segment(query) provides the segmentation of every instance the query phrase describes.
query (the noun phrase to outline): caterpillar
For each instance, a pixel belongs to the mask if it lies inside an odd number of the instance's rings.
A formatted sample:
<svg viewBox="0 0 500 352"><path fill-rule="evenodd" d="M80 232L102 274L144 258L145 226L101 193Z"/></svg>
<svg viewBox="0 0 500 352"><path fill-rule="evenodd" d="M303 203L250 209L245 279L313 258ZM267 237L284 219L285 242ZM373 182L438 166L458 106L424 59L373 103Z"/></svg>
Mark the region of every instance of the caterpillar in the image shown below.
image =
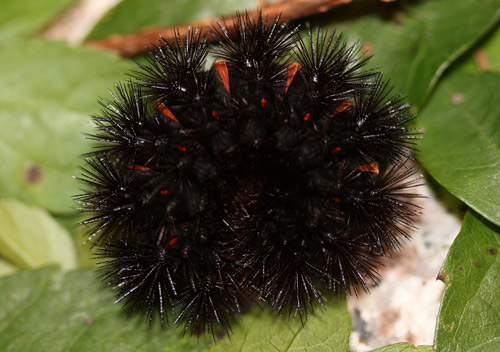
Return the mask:
<svg viewBox="0 0 500 352"><path fill-rule="evenodd" d="M325 291L340 294L357 293L378 280L377 261L398 249L411 230L420 208L412 200L420 195L414 189L420 185L410 162L419 132L407 126L413 118L403 95L392 95L392 89L381 73L364 69L368 59L359 56L357 45L349 46L340 33L308 29L306 35L299 34L299 27L260 15L254 22L245 13L237 16L233 36L221 24L210 32L219 43L212 49L200 31L192 30L183 38L177 33L174 44L162 39L132 74L132 79L115 85L111 101L101 100L102 114L93 118L97 132L90 137L98 143L97 149L88 154L79 179L87 185L86 191L76 197L80 211L90 214L82 223L90 227L89 239L96 248L101 279L111 285L130 312L145 311L148 322L158 318L162 324L183 324L185 333L214 332L217 326L229 331L234 318L243 314L254 302L266 302L278 313L306 317L316 305L323 305ZM206 70L208 54L217 58L212 66Z"/></svg>

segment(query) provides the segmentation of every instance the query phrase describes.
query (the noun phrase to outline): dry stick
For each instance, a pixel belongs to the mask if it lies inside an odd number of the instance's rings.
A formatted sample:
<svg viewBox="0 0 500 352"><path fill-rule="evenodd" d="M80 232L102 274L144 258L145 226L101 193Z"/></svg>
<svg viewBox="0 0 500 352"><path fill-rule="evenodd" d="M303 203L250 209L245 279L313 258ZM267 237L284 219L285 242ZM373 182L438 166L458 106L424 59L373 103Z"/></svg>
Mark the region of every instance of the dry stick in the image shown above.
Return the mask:
<svg viewBox="0 0 500 352"><path fill-rule="evenodd" d="M208 32L218 22L222 24L230 33L234 31L235 16L229 17L211 17L203 20L180 26L164 28L165 27L152 27L145 29L138 33L126 35L124 34L116 34L102 40L95 40L86 42L87 47L107 49L118 52L121 56L133 56L148 51L147 45L156 44L161 36L170 43L174 40L174 27L181 37L185 36L190 28L199 28L204 33ZM258 18L260 11L262 11L263 16L271 18L281 15L280 21L284 21L309 16L314 14L327 12L334 7L352 2L354 0L282 0L263 6L261 9L248 12L248 16L254 21ZM211 35L206 38L212 40Z"/></svg>

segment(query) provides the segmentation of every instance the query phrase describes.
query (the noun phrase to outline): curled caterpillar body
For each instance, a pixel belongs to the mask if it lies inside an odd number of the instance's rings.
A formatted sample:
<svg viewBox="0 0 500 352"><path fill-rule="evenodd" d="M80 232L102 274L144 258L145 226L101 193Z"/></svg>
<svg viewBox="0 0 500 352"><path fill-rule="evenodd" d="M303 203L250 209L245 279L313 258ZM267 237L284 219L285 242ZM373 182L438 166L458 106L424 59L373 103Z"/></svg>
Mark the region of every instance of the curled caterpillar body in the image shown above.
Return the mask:
<svg viewBox="0 0 500 352"><path fill-rule="evenodd" d="M97 249L102 277L117 291L117 301L123 301L132 311L145 310L149 321L158 315L163 325L173 314L175 323L184 323L187 332L213 331L218 324L229 331L231 318L242 313L251 302L264 301L279 313L306 315L315 304L323 304L322 292L349 293L368 288L369 283L377 281L377 257L389 255L407 237L418 208L411 200L419 195L412 190L419 184L406 160L411 159L413 140L419 134L406 126L412 118L402 96L393 96L379 73L363 70L366 59L358 59L356 47L349 47L340 35L316 31L303 38L298 35L296 27L260 18L254 23L244 14L238 18L236 36L230 36L222 26L213 30L220 44L212 53L218 58L210 69L204 70L209 50L203 37L193 31L173 44L164 41L150 52L147 63L139 66L132 81L116 85L112 102L102 102L103 114L94 118L98 131L92 138L100 142L98 149L88 155L81 179L90 189L77 197L82 210L92 214L84 223L92 227L90 237Z"/></svg>

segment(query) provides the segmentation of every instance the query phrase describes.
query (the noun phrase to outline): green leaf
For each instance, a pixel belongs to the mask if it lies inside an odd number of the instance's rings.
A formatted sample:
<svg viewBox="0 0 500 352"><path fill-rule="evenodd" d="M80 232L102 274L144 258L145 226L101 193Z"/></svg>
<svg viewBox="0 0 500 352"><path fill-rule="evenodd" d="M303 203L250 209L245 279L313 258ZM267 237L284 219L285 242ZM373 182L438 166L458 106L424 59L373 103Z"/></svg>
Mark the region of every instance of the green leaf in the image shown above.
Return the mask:
<svg viewBox="0 0 500 352"><path fill-rule="evenodd" d="M372 352L433 352L433 346L422 345L420 346L414 346L413 344L402 342L404 343L398 343L382 347L371 351Z"/></svg>
<svg viewBox="0 0 500 352"><path fill-rule="evenodd" d="M33 268L52 263L60 264L64 268L74 268L77 264L77 255L75 246L69 233L63 228L43 209L33 206L29 207L15 200L0 199L0 256L6 259L19 268Z"/></svg>
<svg viewBox="0 0 500 352"><path fill-rule="evenodd" d="M280 317L266 309L256 308L251 312L243 317L241 323L234 327L234 333L231 337L231 340L225 339L212 348L211 352L236 351L247 352L261 351L349 351L349 338L351 327L351 320L347 311L346 300L331 296L328 301L325 309L317 308L302 325L298 317L288 319Z"/></svg>
<svg viewBox="0 0 500 352"><path fill-rule="evenodd" d="M75 205L71 197L80 192L81 185L71 177L77 174L83 155L91 150L91 143L85 138L84 133L93 132L89 116L98 112L97 98L104 95L114 82L122 77L122 72L128 71L132 65L111 54L80 49L70 48L61 43L38 41L26 41L4 48L0 47L0 75L2 79L0 90L0 157L2 164L0 171L0 192L2 196L16 198L28 203L34 203L54 212L65 213L72 212Z"/></svg>
<svg viewBox="0 0 500 352"><path fill-rule="evenodd" d="M138 317L127 319L120 306L113 304L114 298L111 290L102 286L96 279L96 274L91 270L80 270L63 273L53 267L27 271L0 279L0 346L6 350L13 351L33 352L46 351L54 352L61 351L173 351L207 351L210 343L201 338L188 336L181 338L182 330L169 327L162 330L158 324L149 325L142 319Z"/></svg>
<svg viewBox="0 0 500 352"><path fill-rule="evenodd" d="M123 0L118 6L108 13L89 35L88 39L97 39L106 37L116 33L132 33L137 32L146 27L163 26L170 26L187 23L213 16L217 16L256 8L258 4L255 0L243 0L239 1L231 0L213 0L209 2L202 0L149 0L146 5L143 0Z"/></svg>
<svg viewBox="0 0 500 352"><path fill-rule="evenodd" d="M60 14L73 3L76 3L76 0L26 0L20 1L0 0L0 41L4 41L7 39L32 36L47 26L56 16ZM2 50L2 55L6 52Z"/></svg>
<svg viewBox="0 0 500 352"><path fill-rule="evenodd" d="M496 26L496 30L493 31L479 43L474 48L473 54L463 58L454 70L459 70L463 72L474 73L479 73L483 71L490 71L500 73L500 52L498 49L500 46L500 26ZM479 65L483 57L490 68L484 68ZM477 54L481 54L482 58L479 60L476 56Z"/></svg>
<svg viewBox="0 0 500 352"><path fill-rule="evenodd" d="M62 226L69 232L73 234L77 232L80 227L79 222L83 220L82 219L81 214L77 213L71 213L67 214L58 214L53 217L58 221L58 223Z"/></svg>
<svg viewBox="0 0 500 352"><path fill-rule="evenodd" d="M500 345L499 327L500 323L500 228L496 227L473 212L466 214L462 228L450 249L440 274L443 281L447 284L442 301L438 319L435 340L435 349L440 352L453 351L496 351Z"/></svg>
<svg viewBox="0 0 500 352"><path fill-rule="evenodd" d="M96 271L83 269L62 273L54 267L41 269L26 271L0 279L0 345L14 351L137 351L140 347L140 351L207 351L212 343L210 336L193 337L189 336L182 337L182 330L169 327L162 330L155 321L150 327L139 316L127 320L121 305L113 305L114 298L112 290L96 281ZM224 338L211 348L211 352L228 351L275 351L316 351L320 350L339 351L348 351L350 320L345 300L333 297L328 301L326 309L317 308L303 326L298 317L288 320L284 318L276 317L274 313L257 308L242 318L240 324L235 325L231 339Z"/></svg>
<svg viewBox="0 0 500 352"><path fill-rule="evenodd" d="M374 55L370 62L370 66L384 72L386 78L395 84L397 92L404 92L408 97L410 102L420 107L443 73L456 59L470 48L500 21L500 0L484 0L479 7L476 0L440 0L438 1L398 1L391 4L380 4L370 7L363 2L353 7L353 14L340 11L338 19L354 17L354 20L343 21L339 27L352 41L360 41L366 48L371 47L370 54ZM371 16L358 16L361 11Z"/></svg>
<svg viewBox="0 0 500 352"><path fill-rule="evenodd" d="M500 75L493 73L472 74L462 73L455 73L446 78L438 87L432 100L419 116L418 121L426 130L419 146L419 159L434 178L453 194L479 213L496 224L500 224L500 151L500 102Z"/></svg>

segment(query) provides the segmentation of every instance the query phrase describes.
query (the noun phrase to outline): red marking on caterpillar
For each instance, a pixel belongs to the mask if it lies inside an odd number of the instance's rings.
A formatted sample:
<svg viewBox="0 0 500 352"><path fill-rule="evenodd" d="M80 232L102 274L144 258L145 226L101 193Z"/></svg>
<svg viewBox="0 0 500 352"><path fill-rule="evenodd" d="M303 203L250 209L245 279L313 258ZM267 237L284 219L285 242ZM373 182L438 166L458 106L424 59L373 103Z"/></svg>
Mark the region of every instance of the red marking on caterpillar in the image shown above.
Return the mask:
<svg viewBox="0 0 500 352"><path fill-rule="evenodd" d="M380 173L378 163L369 163L369 164L358 166L357 170L365 172L370 172L378 174Z"/></svg>
<svg viewBox="0 0 500 352"><path fill-rule="evenodd" d="M173 246L179 241L180 237L175 237L171 239L170 239L167 244L168 247L172 247Z"/></svg>
<svg viewBox="0 0 500 352"><path fill-rule="evenodd" d="M286 85L285 92L287 92L291 83L293 80L295 76L301 65L298 63L294 62L289 64L288 64L287 68L288 68L287 80Z"/></svg>
<svg viewBox="0 0 500 352"><path fill-rule="evenodd" d="M225 60L219 60L215 62L215 68L220 77L225 88L230 95L230 87L229 74L227 64Z"/></svg>
<svg viewBox="0 0 500 352"><path fill-rule="evenodd" d="M151 169L147 167L142 165L132 164L127 164L127 168L129 169L140 170L149 170Z"/></svg>
<svg viewBox="0 0 500 352"><path fill-rule="evenodd" d="M352 101L348 100L344 102L331 113L330 118L331 118L340 113L344 111L350 107L354 105L354 104Z"/></svg>
<svg viewBox="0 0 500 352"><path fill-rule="evenodd" d="M178 119L176 118L167 106L162 103L158 103L160 102L156 103L155 107L161 112L172 120L178 123L179 123Z"/></svg>
<svg viewBox="0 0 500 352"><path fill-rule="evenodd" d="M341 151L341 148L339 147L335 147L331 152L332 156L333 155Z"/></svg>

